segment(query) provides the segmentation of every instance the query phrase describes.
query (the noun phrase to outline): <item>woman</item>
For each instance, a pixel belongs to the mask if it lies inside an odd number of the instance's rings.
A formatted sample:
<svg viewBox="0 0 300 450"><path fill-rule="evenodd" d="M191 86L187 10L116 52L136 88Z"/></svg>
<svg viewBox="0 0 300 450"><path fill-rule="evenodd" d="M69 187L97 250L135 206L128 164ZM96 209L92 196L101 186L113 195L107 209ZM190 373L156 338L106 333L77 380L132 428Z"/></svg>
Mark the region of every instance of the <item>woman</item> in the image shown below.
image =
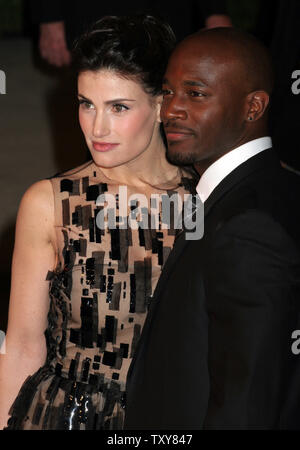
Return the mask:
<svg viewBox="0 0 300 450"><path fill-rule="evenodd" d="M150 204L150 196L162 194L184 196L192 179L166 160L164 142L160 132L161 82L168 56L173 46L174 37L169 26L150 16L127 18L109 17L102 19L78 41L74 53L74 62L78 75L79 121L92 157L91 161L77 168L33 184L23 196L18 213L12 269L12 281L8 327L6 341L6 355L2 358L0 372L1 420L4 427L10 413L7 429L122 429L125 385L127 371L144 323L148 305L162 268L173 244L176 230L163 226L161 210L152 228L144 225L153 211L141 206L144 198Z"/></svg>

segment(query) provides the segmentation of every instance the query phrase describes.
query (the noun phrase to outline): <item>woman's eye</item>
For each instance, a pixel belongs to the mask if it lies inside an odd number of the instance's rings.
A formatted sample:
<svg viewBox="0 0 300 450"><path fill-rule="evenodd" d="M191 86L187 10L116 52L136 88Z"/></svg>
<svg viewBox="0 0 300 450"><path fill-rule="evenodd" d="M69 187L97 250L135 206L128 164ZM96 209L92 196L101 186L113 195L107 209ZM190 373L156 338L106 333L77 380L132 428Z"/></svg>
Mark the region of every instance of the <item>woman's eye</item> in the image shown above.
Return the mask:
<svg viewBox="0 0 300 450"><path fill-rule="evenodd" d="M92 109L93 105L93 104L85 100L79 99L79 106L83 107L85 109Z"/></svg>
<svg viewBox="0 0 300 450"><path fill-rule="evenodd" d="M114 112L119 113L129 109L128 107L122 104L116 104L112 105L112 107Z"/></svg>
<svg viewBox="0 0 300 450"><path fill-rule="evenodd" d="M171 91L168 89L163 89L162 91L162 95L165 96L171 94Z"/></svg>

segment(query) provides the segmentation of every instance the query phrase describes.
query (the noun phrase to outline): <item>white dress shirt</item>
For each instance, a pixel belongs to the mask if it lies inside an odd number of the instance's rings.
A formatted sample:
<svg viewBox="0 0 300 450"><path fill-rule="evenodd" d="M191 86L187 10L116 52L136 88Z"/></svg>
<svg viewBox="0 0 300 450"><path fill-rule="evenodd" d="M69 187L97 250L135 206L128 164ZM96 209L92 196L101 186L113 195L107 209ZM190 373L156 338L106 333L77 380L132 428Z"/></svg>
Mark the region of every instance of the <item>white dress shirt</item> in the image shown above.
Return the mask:
<svg viewBox="0 0 300 450"><path fill-rule="evenodd" d="M250 158L263 151L272 147L272 141L270 137L266 136L248 142L232 150L221 157L208 167L202 175L197 185L196 190L202 202L205 202L212 192L226 176L230 174L233 170Z"/></svg>

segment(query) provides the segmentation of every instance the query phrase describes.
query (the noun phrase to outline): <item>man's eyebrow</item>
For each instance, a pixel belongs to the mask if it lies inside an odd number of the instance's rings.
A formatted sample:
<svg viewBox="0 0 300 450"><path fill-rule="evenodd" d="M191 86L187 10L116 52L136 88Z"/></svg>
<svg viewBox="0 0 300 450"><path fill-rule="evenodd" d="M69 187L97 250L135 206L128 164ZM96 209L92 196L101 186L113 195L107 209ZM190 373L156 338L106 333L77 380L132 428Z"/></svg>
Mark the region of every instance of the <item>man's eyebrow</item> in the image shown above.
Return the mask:
<svg viewBox="0 0 300 450"><path fill-rule="evenodd" d="M193 86L202 87L206 87L208 86L204 83L200 81L187 80L182 83L186 86ZM162 82L162 84L169 84L168 80L165 77Z"/></svg>
<svg viewBox="0 0 300 450"><path fill-rule="evenodd" d="M187 86L191 86L206 87L207 85L200 81L185 80L183 84Z"/></svg>
<svg viewBox="0 0 300 450"><path fill-rule="evenodd" d="M120 98L117 98L103 102L108 105L116 103L128 101L131 102L137 101L134 99ZM92 100L91 100L87 98L81 94L78 94L79 97L90 103L93 103Z"/></svg>

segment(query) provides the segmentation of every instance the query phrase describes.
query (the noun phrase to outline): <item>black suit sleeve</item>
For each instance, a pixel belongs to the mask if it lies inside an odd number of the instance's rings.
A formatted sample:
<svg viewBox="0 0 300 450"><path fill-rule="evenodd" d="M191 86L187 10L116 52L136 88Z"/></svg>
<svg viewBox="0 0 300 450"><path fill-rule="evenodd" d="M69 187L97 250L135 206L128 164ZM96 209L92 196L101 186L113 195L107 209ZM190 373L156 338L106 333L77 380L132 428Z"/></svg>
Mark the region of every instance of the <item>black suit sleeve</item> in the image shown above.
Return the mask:
<svg viewBox="0 0 300 450"><path fill-rule="evenodd" d="M289 427L292 412L289 398L299 394L300 379L295 376L299 362L291 351L291 332L299 327L299 256L292 241L280 225L265 213L252 211L244 213L230 220L217 232L206 269L208 273L205 284L209 322L208 337L208 366L210 381L210 394L204 428L211 429L245 429L258 428L269 429ZM290 397L290 389L295 390Z"/></svg>
<svg viewBox="0 0 300 450"><path fill-rule="evenodd" d="M30 8L32 23L36 24L52 22L63 21L65 17L63 2L62 0L30 0Z"/></svg>

